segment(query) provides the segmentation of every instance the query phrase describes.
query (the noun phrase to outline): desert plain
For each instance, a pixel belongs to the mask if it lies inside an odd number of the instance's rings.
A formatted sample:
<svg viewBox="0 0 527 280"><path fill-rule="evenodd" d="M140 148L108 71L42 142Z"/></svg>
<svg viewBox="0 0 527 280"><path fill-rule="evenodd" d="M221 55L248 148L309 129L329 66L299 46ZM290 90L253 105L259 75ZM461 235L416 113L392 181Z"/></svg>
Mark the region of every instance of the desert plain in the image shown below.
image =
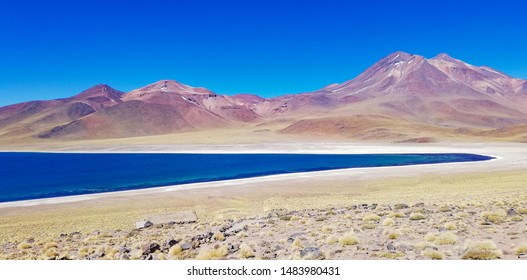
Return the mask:
<svg viewBox="0 0 527 280"><path fill-rule="evenodd" d="M4 203L0 203L0 259L522 259L527 257L527 150L522 143L490 142L376 143L341 141L300 140L256 142L251 140L245 143L157 144L125 143L81 142L65 145L33 146L29 144L9 146L9 150L47 150L57 152L102 152L293 153L470 153L494 156L491 161L386 167L346 169L278 175L118 192ZM190 219L140 226L135 223L166 215L191 215Z"/></svg>

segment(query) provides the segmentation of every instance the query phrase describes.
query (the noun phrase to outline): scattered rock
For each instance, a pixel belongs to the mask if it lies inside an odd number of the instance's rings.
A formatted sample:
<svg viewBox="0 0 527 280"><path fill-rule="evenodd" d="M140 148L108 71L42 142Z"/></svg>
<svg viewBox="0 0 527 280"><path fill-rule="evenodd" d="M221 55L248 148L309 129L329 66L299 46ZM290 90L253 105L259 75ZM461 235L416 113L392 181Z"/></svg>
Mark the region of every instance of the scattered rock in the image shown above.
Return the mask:
<svg viewBox="0 0 527 280"><path fill-rule="evenodd" d="M143 221L139 221L135 223L135 227L136 229L140 229L149 227L153 225L153 223L147 220Z"/></svg>
<svg viewBox="0 0 527 280"><path fill-rule="evenodd" d="M510 208L507 212L507 216L513 216L517 215L517 213L515 209L514 208Z"/></svg>
<svg viewBox="0 0 527 280"><path fill-rule="evenodd" d="M178 243L181 240L176 240L172 239L166 242L164 247L166 248L170 248Z"/></svg>
<svg viewBox="0 0 527 280"><path fill-rule="evenodd" d="M396 246L396 247L398 251L404 252L411 251L412 249L412 247L406 244L402 243Z"/></svg>
<svg viewBox="0 0 527 280"><path fill-rule="evenodd" d="M188 250L192 248L192 244L190 243L185 243L181 244L182 251L183 250Z"/></svg>
<svg viewBox="0 0 527 280"><path fill-rule="evenodd" d="M195 223L197 220L197 216L195 212L193 211L178 211L180 212L169 213L150 216L146 219L157 225L158 224L180 224Z"/></svg>
<svg viewBox="0 0 527 280"><path fill-rule="evenodd" d="M394 243L390 243L387 245L387 249L390 251L395 251L396 249L396 247L392 244Z"/></svg>
<svg viewBox="0 0 527 280"><path fill-rule="evenodd" d="M159 244L155 243L151 243L145 248L143 248L143 255L147 255L152 254L159 250L161 250L161 246Z"/></svg>
<svg viewBox="0 0 527 280"><path fill-rule="evenodd" d="M125 254L130 253L131 250L125 246L120 246L118 250L118 252L120 255L124 255Z"/></svg>
<svg viewBox="0 0 527 280"><path fill-rule="evenodd" d="M239 244L230 244L228 247L229 254L230 252L231 254L237 252L239 250L240 246Z"/></svg>
<svg viewBox="0 0 527 280"><path fill-rule="evenodd" d="M321 252L319 248L315 247L306 247L300 251L300 257L304 259L313 260L322 260L325 258L323 253Z"/></svg>
<svg viewBox="0 0 527 280"><path fill-rule="evenodd" d="M292 234L288 237L287 241L289 242L293 242L296 238L300 236L305 235L305 233L303 232L297 232Z"/></svg>
<svg viewBox="0 0 527 280"><path fill-rule="evenodd" d="M486 217L482 223L482 225L492 225L493 224L490 220L489 221Z"/></svg>
<svg viewBox="0 0 527 280"><path fill-rule="evenodd" d="M244 231L245 231L248 229L248 225L253 223L256 221L252 220L247 220L243 221L233 224L229 229L225 230L225 234L229 236L234 235L239 232Z"/></svg>

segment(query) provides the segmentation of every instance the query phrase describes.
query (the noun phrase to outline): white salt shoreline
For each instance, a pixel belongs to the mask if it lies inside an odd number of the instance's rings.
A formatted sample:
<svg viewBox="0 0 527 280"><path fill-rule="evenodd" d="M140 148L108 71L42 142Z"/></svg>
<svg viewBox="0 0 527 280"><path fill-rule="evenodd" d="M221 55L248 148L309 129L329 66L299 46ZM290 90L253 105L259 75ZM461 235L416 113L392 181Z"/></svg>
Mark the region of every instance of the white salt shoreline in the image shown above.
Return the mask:
<svg viewBox="0 0 527 280"><path fill-rule="evenodd" d="M292 183L299 183L320 179L329 178L336 180L363 180L387 177L400 177L417 176L427 174L448 174L473 172L505 171L510 170L527 169L527 150L523 144L504 144L486 143L472 144L428 145L380 145L317 143L289 143L281 144L274 143L264 145L236 145L192 146L187 145L173 146L138 146L125 150L118 147L112 147L92 150L50 151L38 151L42 152L77 153L280 153L357 154L380 153L390 154L395 153L466 153L483 155L496 158L488 161L464 162L383 167L355 168L271 175L258 177L187 184L132 190L49 198L0 203L0 208L21 207L75 202L98 199L127 196L135 196L147 194L161 194L167 192L208 188L226 188L236 186L250 187L262 183L286 181ZM488 153L492 150L492 155Z"/></svg>

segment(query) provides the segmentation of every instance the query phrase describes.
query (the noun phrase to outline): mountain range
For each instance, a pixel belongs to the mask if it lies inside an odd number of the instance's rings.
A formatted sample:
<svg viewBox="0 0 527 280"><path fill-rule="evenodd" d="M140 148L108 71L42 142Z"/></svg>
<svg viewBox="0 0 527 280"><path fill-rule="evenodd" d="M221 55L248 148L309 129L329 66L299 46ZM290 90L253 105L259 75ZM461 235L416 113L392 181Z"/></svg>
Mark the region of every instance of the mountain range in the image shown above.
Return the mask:
<svg viewBox="0 0 527 280"><path fill-rule="evenodd" d="M193 87L171 80L162 80L129 92L122 92L107 85L97 85L69 98L27 102L0 107L0 139L8 139L13 142L29 139L43 141L47 139L58 140L101 139L156 135L208 130L227 130L233 128L245 128L249 131L267 131L283 135L311 135L328 136L335 135L347 138L372 139L417 142L429 142L436 138L453 137L461 135L480 137L512 138L527 142L527 81L515 78L486 66L476 67L443 53L431 59L403 52L396 52L382 59L353 79L340 84L332 84L312 92L285 95L273 98L263 98L253 94L222 95L200 87Z"/></svg>

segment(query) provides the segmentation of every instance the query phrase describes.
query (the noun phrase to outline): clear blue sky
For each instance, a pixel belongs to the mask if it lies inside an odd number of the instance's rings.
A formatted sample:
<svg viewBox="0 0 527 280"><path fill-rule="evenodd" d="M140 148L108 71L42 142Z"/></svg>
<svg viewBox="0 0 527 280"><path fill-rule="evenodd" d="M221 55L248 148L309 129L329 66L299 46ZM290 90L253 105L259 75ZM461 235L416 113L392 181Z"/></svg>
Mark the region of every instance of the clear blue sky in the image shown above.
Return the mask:
<svg viewBox="0 0 527 280"><path fill-rule="evenodd" d="M350 80L382 57L399 50L431 57L442 52L476 65L487 65L517 77L527 78L527 1L363 1L359 4L348 1L232 0L202 1L196 0L176 1L35 1L0 1L0 106L21 101L67 97L99 83L105 83L124 92L163 79L173 79L194 86L203 86L222 94L255 93L267 97L316 90L328 84Z"/></svg>

